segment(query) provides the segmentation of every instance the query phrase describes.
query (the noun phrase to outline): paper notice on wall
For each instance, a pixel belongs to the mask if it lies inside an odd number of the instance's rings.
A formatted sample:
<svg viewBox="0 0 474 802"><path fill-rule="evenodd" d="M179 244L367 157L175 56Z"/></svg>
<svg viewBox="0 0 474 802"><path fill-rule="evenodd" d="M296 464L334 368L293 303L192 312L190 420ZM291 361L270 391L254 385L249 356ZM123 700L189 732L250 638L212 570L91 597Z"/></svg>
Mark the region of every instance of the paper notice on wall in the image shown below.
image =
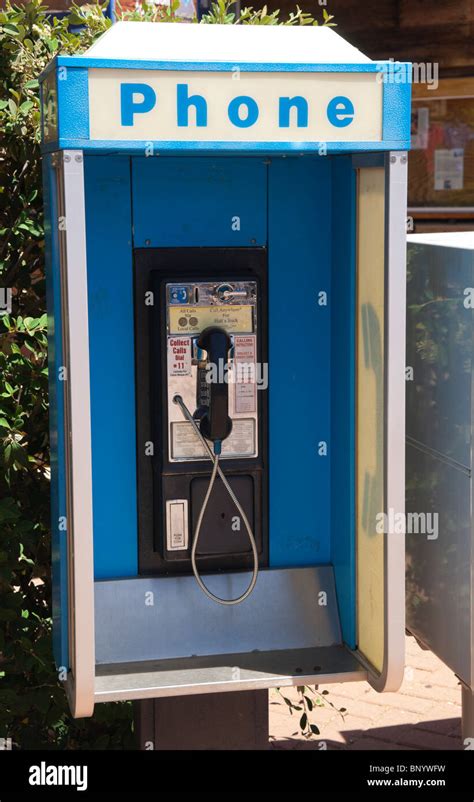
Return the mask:
<svg viewBox="0 0 474 802"><path fill-rule="evenodd" d="M232 305L198 306L178 306L169 308L169 321L170 333L180 335L201 333L207 326L218 326L224 328L228 333L239 332L251 332L253 325L253 309L251 305Z"/></svg>
<svg viewBox="0 0 474 802"><path fill-rule="evenodd" d="M411 124L411 145L412 149L426 149L428 146L429 124L429 108L425 107L421 107L412 109Z"/></svg>
<svg viewBox="0 0 474 802"><path fill-rule="evenodd" d="M232 431L229 437L224 440L222 444L222 457L252 456L256 454L255 427L255 420L250 419L234 419L233 424Z"/></svg>
<svg viewBox="0 0 474 802"><path fill-rule="evenodd" d="M168 337L168 376L186 376L191 375L192 365L191 338L187 337Z"/></svg>
<svg viewBox="0 0 474 802"><path fill-rule="evenodd" d="M172 459L197 459L206 457L206 450L199 437L195 431L191 423L185 422L173 422L171 425Z"/></svg>
<svg viewBox="0 0 474 802"><path fill-rule="evenodd" d="M255 421L251 419L234 419L231 433L222 443L222 457L254 456L256 452ZM201 441L190 423L184 422L173 422L171 425L172 459L206 459L206 451Z"/></svg>
<svg viewBox="0 0 474 802"><path fill-rule="evenodd" d="M256 339L255 335L239 336L234 336L235 406L235 413L256 413Z"/></svg>
<svg viewBox="0 0 474 802"><path fill-rule="evenodd" d="M434 176L435 182L434 189L439 191L442 190L458 190L463 189L464 151L461 147L454 149L443 149L435 150Z"/></svg>

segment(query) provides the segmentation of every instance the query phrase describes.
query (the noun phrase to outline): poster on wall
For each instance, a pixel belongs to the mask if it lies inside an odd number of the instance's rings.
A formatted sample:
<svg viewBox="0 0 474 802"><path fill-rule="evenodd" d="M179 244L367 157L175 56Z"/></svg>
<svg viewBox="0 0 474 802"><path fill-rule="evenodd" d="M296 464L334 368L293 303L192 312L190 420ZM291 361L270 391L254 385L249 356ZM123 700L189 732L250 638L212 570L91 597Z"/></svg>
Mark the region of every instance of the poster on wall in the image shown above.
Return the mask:
<svg viewBox="0 0 474 802"><path fill-rule="evenodd" d="M426 149L428 146L429 122L429 108L425 107L420 107L412 110L411 117L411 148L417 150Z"/></svg>
<svg viewBox="0 0 474 802"><path fill-rule="evenodd" d="M463 189L464 164L464 149L460 148L452 149L436 149L434 155L434 187L436 191L445 190L459 190Z"/></svg>

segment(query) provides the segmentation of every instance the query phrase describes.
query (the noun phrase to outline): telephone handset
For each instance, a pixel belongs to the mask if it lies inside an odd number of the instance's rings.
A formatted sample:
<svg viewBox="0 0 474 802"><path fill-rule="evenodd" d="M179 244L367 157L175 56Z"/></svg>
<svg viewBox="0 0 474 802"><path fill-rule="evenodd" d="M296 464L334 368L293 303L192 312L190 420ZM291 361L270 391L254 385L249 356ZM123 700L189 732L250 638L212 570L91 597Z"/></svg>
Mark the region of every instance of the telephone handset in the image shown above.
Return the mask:
<svg viewBox="0 0 474 802"><path fill-rule="evenodd" d="M217 379L209 384L209 405L203 408L204 413L200 418L200 430L206 439L214 443L223 441L230 435L232 428L232 421L228 414L228 385L223 376L224 371L218 369L228 363L228 359L231 346L231 339L225 330L216 326L209 326L202 332L197 341L197 346L207 352L207 365L217 366Z"/></svg>

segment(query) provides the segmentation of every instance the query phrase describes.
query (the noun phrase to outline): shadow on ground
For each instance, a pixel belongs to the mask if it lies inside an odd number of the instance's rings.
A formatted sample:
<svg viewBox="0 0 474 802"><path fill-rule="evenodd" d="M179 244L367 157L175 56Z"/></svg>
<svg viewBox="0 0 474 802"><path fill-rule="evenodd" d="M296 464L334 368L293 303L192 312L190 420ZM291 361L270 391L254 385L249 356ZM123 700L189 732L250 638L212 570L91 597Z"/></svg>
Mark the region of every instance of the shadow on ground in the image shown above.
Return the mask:
<svg viewBox="0 0 474 802"><path fill-rule="evenodd" d="M345 729L341 734L342 740L325 739L323 729L321 735L308 740L298 737L270 739L270 748L278 750L292 749L301 750L409 750L419 750L426 749L443 751L447 749L458 750L462 749L460 718L442 720L442 732L438 733L443 736L442 744L437 745L435 737L440 729L440 721L425 721L413 724L373 727L369 730L355 729Z"/></svg>

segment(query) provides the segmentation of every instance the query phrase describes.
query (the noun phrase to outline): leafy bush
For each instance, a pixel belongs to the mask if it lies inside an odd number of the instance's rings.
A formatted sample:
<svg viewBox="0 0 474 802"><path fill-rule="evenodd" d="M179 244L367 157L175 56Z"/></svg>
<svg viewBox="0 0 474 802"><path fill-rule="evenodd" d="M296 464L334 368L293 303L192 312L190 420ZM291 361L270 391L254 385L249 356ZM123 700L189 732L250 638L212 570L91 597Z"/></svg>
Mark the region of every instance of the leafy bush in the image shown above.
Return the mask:
<svg viewBox="0 0 474 802"><path fill-rule="evenodd" d="M0 285L13 288L13 314L0 317L0 623L0 737L11 738L15 748L120 748L133 745L131 706L127 705L99 706L93 720L73 721L68 714L64 690L58 681L52 659L51 614L47 355L43 227L39 133L40 114L37 76L57 51L72 53L85 48L109 25L98 6L84 15L84 26L79 33L72 33L67 20L48 20L39 0L33 0L20 9L9 5L0 13L1 82L0 125L2 132L0 172Z"/></svg>
<svg viewBox="0 0 474 802"><path fill-rule="evenodd" d="M0 128L3 132L0 148L0 285L13 288L13 314L0 316L0 622L0 737L11 739L14 747L62 749L87 748L131 748L133 744L131 704L98 705L93 719L72 720L52 660L51 617L47 356L43 222L39 138L40 113L37 77L55 54L83 52L111 23L103 14L106 4L73 8L69 17L59 20L46 17L40 0L33 0L20 7L9 4L0 12ZM243 24L317 24L316 19L298 9L281 23L278 10L270 13L265 9L244 8L239 22ZM152 21L175 21L178 2L174 0L170 9L146 4L121 18ZM227 0L218 0L203 20L205 24L237 22ZM323 24L332 25L330 15L323 10Z"/></svg>

